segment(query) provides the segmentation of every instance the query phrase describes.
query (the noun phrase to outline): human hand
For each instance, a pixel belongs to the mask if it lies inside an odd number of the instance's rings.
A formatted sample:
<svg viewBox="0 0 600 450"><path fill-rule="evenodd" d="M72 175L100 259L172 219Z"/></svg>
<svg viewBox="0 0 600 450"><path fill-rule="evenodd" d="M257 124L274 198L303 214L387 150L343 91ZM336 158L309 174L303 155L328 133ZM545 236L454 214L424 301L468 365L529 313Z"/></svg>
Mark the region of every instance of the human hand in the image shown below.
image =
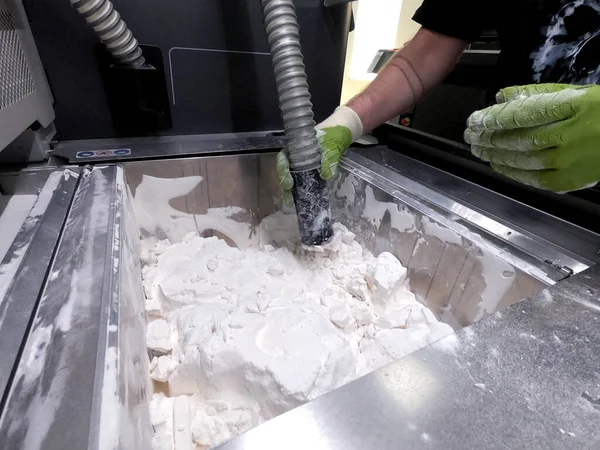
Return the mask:
<svg viewBox="0 0 600 450"><path fill-rule="evenodd" d="M600 85L581 86L562 84L541 84L503 88L496 96L498 104L474 113L469 117L464 138L472 146L472 154L489 163L494 170L520 182L539 188L561 193L588 188L600 182Z"/></svg>
<svg viewBox="0 0 600 450"><path fill-rule="evenodd" d="M320 174L323 179L328 180L332 178L336 175L339 162L341 158L346 152L354 140L358 139L362 134L363 129L361 120L353 110L345 106L339 106L330 117L315 127L317 131L317 137L320 145L321 153L321 163ZM286 204L291 205L292 201L291 191L293 187L293 180L290 171L290 166L287 149L282 149L277 156L277 174L283 193L283 197Z"/></svg>

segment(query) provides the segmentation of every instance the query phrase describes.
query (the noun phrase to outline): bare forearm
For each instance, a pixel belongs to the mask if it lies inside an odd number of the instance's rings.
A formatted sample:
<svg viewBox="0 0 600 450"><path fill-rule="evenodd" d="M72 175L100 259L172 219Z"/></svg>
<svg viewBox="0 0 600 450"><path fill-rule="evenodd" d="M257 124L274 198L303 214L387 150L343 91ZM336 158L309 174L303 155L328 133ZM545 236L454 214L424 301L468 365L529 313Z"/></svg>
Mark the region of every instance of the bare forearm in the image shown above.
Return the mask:
<svg viewBox="0 0 600 450"><path fill-rule="evenodd" d="M351 100L347 105L356 112L362 121L364 132L368 132L377 126L412 107L430 90L443 80L452 69L468 42L435 33L426 29L421 29L409 44L397 53L376 78L363 92Z"/></svg>

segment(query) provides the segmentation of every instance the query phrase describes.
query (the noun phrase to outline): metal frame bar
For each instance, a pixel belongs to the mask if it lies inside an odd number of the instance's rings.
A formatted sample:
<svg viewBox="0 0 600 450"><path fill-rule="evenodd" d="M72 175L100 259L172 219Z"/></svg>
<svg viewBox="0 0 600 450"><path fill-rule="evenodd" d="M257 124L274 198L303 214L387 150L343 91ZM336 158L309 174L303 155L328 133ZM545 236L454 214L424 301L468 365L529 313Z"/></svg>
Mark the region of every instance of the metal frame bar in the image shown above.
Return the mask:
<svg viewBox="0 0 600 450"><path fill-rule="evenodd" d="M43 448L87 448L97 423L93 422L94 396L100 395L97 390L103 383L105 369L104 360L107 320L114 292L113 280L115 217L117 205L116 196L116 165L85 169L73 199L60 241L53 259L37 311L11 386L0 421L0 440L6 448L20 448L24 442L39 442ZM40 428L39 417L44 417L44 426Z"/></svg>
<svg viewBox="0 0 600 450"><path fill-rule="evenodd" d="M484 232L500 248L507 246L522 253L524 259L537 266L546 266L544 273L531 274L543 280L546 275L556 281L572 274L578 273L593 265L595 261L574 253L566 248L574 248L564 241L560 246L546 239L532 235L519 228L519 220L513 221L509 218L503 223L470 207L466 201L458 201L446 193L429 187L423 180L416 181L403 174L411 174L413 169L420 169L419 176L426 170L429 174L436 175L437 170L430 167L417 167L421 164L400 155L393 154L394 161L391 165L385 163L385 155L372 150L366 150L359 153L353 151L349 152L348 157L342 160L342 166L352 171L368 169L372 173L370 181L427 215L436 214L435 220L471 240L477 240L477 232ZM578 235L592 241L600 240L600 236L533 209L541 221L558 221L563 227L568 226L574 228ZM520 203L469 183L471 190L486 191L490 202L504 202L509 204L506 209L522 207ZM468 183L454 176L443 173L446 178L444 185L457 185ZM476 233L465 234L465 226ZM432 207L438 210L437 214L431 210ZM516 213L514 219L520 219Z"/></svg>
<svg viewBox="0 0 600 450"><path fill-rule="evenodd" d="M127 138L67 141L59 142L52 151L53 155L67 159L71 163L81 164L113 161L117 162L132 160L151 159L240 152L253 152L270 149L279 149L286 145L286 139L280 130L259 132L169 136L137 138ZM123 152L113 152L116 150L123 150Z"/></svg>
<svg viewBox="0 0 600 450"><path fill-rule="evenodd" d="M27 335L32 316L35 312L54 252L59 240L62 229L66 219L77 184L78 175L68 170L53 173L49 178L23 227L15 239L8 252L0 271L0 279L7 289L0 301L0 351L3 356L0 360L0 392L4 403L15 367L19 359L23 343Z"/></svg>

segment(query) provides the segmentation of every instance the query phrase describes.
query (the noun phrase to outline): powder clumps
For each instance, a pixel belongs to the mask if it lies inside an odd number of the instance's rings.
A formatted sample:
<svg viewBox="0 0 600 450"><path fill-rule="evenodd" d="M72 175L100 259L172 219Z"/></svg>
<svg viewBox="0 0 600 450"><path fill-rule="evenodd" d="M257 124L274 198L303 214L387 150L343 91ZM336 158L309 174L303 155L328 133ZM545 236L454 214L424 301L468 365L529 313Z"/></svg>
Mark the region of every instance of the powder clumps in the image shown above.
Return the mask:
<svg viewBox="0 0 600 450"><path fill-rule="evenodd" d="M163 384L168 394L157 392L151 402L151 417L155 431L153 446L155 450L205 449L230 439L273 417L316 398L453 332L450 326L442 323L407 290L406 270L393 254L383 253L375 257L357 242L353 233L340 223L334 224L334 238L326 245L307 248L300 244L294 217L276 213L264 219L257 231L259 246L240 249L229 246L223 239L187 234L179 244L161 240L152 248L143 252L143 278L148 316L147 344L153 356L150 367L152 379Z"/></svg>

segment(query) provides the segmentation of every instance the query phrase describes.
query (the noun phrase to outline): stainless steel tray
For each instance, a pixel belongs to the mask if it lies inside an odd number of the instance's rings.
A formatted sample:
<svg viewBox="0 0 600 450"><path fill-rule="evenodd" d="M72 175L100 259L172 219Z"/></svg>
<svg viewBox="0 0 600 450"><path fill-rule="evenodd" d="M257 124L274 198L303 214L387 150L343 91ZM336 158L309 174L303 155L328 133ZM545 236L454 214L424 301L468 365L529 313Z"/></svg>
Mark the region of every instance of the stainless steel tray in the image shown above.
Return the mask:
<svg viewBox="0 0 600 450"><path fill-rule="evenodd" d="M509 217L498 219L412 177L410 165L397 166L352 151L342 163L340 178L333 184L333 215L356 233L359 241L375 253L391 251L409 268L410 289L441 318L459 331L451 345L441 341L332 393L259 427L225 447L238 448L273 448L284 445L286 433L296 429L294 448L398 448L393 442L416 430L420 433L410 441L413 448L452 441L436 440L469 414L447 414L466 397L471 412L481 413L488 399L475 396L488 392L471 386L493 375L503 361L488 359L474 347L517 350L514 334L525 325L517 320L521 314L562 314L561 309L543 301L548 291L564 292L564 286L587 286L598 278L587 269L595 263L571 251L584 241L599 238L591 233L571 233L581 238L571 246L563 238L555 243L527 231ZM147 404L151 395L145 347L145 321L139 257L139 239L166 238L176 241L187 232L214 234L235 241L221 226L199 226L199 220L212 208L235 206L244 209L231 218L254 224L280 208L279 189L274 174L274 153L130 162L84 170L75 192L19 362L4 400L0 424L0 441L9 448L149 448L151 433ZM519 448L525 438L504 425L523 418L507 402L493 403L485 414L501 411L503 423L489 432ZM539 356L533 346L524 344L519 360L503 371L503 380L493 379L512 397L509 376L524 377ZM600 311L585 289L577 302L564 302L575 316ZM532 316L527 324L535 333L565 324L542 315L539 322ZM144 176L164 179L159 190L142 190ZM568 389L579 389L591 379L571 374ZM372 409L361 426L356 410L370 404ZM417 402L434 385L437 401ZM529 216L551 224L555 218L530 210ZM491 201L517 206L517 202L489 194ZM377 409L402 422L402 427L380 416ZM569 334L569 347L576 352L577 338ZM340 424L354 428L342 439ZM553 370L536 372L537 378L552 376ZM584 415L582 429L589 430L590 415ZM535 403L546 412L551 400ZM308 419L312 414L318 419L317 431ZM518 302L536 293L538 300ZM469 367L475 367L477 375L469 378ZM376 426L382 430L374 436L369 434ZM153 200L150 207L142 200L144 196ZM448 352L458 341L460 350ZM502 329L512 334L502 340ZM494 313L511 305L505 313ZM561 378L563 390L569 383ZM568 364L567 354L560 364ZM473 438L479 444L490 442Z"/></svg>

